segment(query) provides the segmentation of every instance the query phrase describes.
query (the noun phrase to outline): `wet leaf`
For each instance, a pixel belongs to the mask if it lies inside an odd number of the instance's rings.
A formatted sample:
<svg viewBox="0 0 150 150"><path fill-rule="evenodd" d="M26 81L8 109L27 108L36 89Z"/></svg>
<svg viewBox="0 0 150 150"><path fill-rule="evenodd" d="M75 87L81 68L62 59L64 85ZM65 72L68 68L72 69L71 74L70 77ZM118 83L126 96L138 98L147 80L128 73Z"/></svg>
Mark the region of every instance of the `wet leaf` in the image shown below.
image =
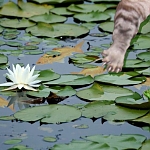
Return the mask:
<svg viewBox="0 0 150 150"><path fill-rule="evenodd" d="M0 54L0 64L6 64L8 61L8 57L3 54Z"/></svg>
<svg viewBox="0 0 150 150"><path fill-rule="evenodd" d="M90 88L88 88L81 90L77 91L77 96L80 98L85 99L89 101L100 100L108 100L113 101L118 97L122 96L131 95L133 92L131 90L124 88L123 88L116 86L108 85L100 84L95 82Z"/></svg>
<svg viewBox="0 0 150 150"><path fill-rule="evenodd" d="M7 40L6 45L14 47L18 47L22 45L22 43L13 41L8 41Z"/></svg>
<svg viewBox="0 0 150 150"><path fill-rule="evenodd" d="M79 20L82 21L89 22L102 21L106 20L110 18L111 17L103 12L101 13L98 11L94 12L93 12L82 14L83 13L74 15L74 18Z"/></svg>
<svg viewBox="0 0 150 150"><path fill-rule="evenodd" d="M96 23L82 23L82 26L87 27L89 30L93 29L96 25Z"/></svg>
<svg viewBox="0 0 150 150"><path fill-rule="evenodd" d="M23 141L20 139L10 139L12 140L8 140L4 142L4 144L13 145L13 144L17 144Z"/></svg>
<svg viewBox="0 0 150 150"><path fill-rule="evenodd" d="M84 41L81 42L74 47L70 47L56 48L51 51L52 52L56 53L55 52L61 53L60 54L60 56L55 57L45 54L40 58L39 59L37 62L37 64L44 64L57 62L61 62L65 57L69 56L74 52L83 53L82 48Z"/></svg>
<svg viewBox="0 0 150 150"><path fill-rule="evenodd" d="M148 150L150 146L150 140L146 140L143 144L141 148L139 149L142 150Z"/></svg>
<svg viewBox="0 0 150 150"><path fill-rule="evenodd" d="M144 116L133 120L135 122L141 122L145 123L150 124L150 112Z"/></svg>
<svg viewBox="0 0 150 150"><path fill-rule="evenodd" d="M30 27L25 30L27 31L25 32L30 33L35 36L42 36L56 38L54 37L66 36L77 37L81 35L87 34L90 31L85 27L74 24L51 24L43 23L39 22L36 26Z"/></svg>
<svg viewBox="0 0 150 150"><path fill-rule="evenodd" d="M37 55L45 53L44 52L40 50L33 50L26 52L23 54L30 55Z"/></svg>
<svg viewBox="0 0 150 150"><path fill-rule="evenodd" d="M138 54L137 53L137 57L142 60L146 61L150 61L150 52L143 52Z"/></svg>
<svg viewBox="0 0 150 150"><path fill-rule="evenodd" d="M135 77L139 75L139 74L135 72L123 72L125 73L121 72L123 73L115 73L105 74L99 75L95 77L95 81L106 83L109 83L117 85L129 85L138 84L143 82L146 81L146 78L142 77L144 78L137 78Z"/></svg>
<svg viewBox="0 0 150 150"><path fill-rule="evenodd" d="M21 1L23 0L18 0L18 5L13 2L9 2L3 5L3 6L0 10L0 14L5 16L9 16L22 17L28 18L35 15L41 15L39 14L49 13L49 10L53 8L52 6L48 5L42 5L36 4L29 2L28 3Z"/></svg>
<svg viewBox="0 0 150 150"><path fill-rule="evenodd" d="M79 125L75 126L75 128L80 129L85 129L89 128L89 126L84 124Z"/></svg>
<svg viewBox="0 0 150 150"><path fill-rule="evenodd" d="M42 139L46 142L56 142L58 140L54 137L45 137Z"/></svg>
<svg viewBox="0 0 150 150"><path fill-rule="evenodd" d="M55 15L51 13L49 14L45 14L33 16L29 18L31 21L38 22L53 23L62 22L66 21L67 18L63 16Z"/></svg>
<svg viewBox="0 0 150 150"><path fill-rule="evenodd" d="M56 123L69 122L73 120L77 119L81 116L81 112L77 109L74 107L67 105L62 105L54 104L52 105L39 106L35 107L29 108L19 111L14 114L14 117L20 120L27 121L36 121L41 120L41 122L50 123Z"/></svg>
<svg viewBox="0 0 150 150"><path fill-rule="evenodd" d="M74 12L67 10L66 7L59 7L57 8L58 7L51 9L50 12L51 12L58 15L62 15L69 16L74 14Z"/></svg>
<svg viewBox="0 0 150 150"><path fill-rule="evenodd" d="M149 110L145 110L133 109L132 107L132 109L124 107L114 105L113 103L111 104L110 102L106 101L96 101L91 103L90 103L86 105L82 108L82 114L84 117L91 118L98 118L102 117L107 120L112 121L116 121L131 120L141 117L144 115L146 115Z"/></svg>
<svg viewBox="0 0 150 150"><path fill-rule="evenodd" d="M4 21L0 22L0 25L4 27L15 28L24 28L28 27L33 26L36 24L24 18L20 20L16 19L10 19L2 20Z"/></svg>
<svg viewBox="0 0 150 150"><path fill-rule="evenodd" d="M6 121L10 121L16 119L12 116L0 116L0 120Z"/></svg>
<svg viewBox="0 0 150 150"><path fill-rule="evenodd" d="M60 76L60 75L49 69L45 70L43 70L38 73L39 74L40 74L37 79L37 80L46 81L50 81L55 80L61 77Z"/></svg>
<svg viewBox="0 0 150 150"><path fill-rule="evenodd" d="M100 24L99 27L100 29L106 32L113 32L114 26L114 22L112 22L108 21L110 22L105 22Z"/></svg>
<svg viewBox="0 0 150 150"><path fill-rule="evenodd" d="M67 8L68 10L73 12L82 13L88 13L94 11L98 11L102 12L108 8L103 4L91 4L93 5L87 4L80 4L74 5L76 4L72 4L68 7Z"/></svg>
<svg viewBox="0 0 150 150"><path fill-rule="evenodd" d="M52 81L44 83L44 84L49 85L72 85L76 86L83 85L87 85L93 83L94 80L93 79L91 76L75 75L67 74L63 74L65 75L61 75L61 77L59 79Z"/></svg>

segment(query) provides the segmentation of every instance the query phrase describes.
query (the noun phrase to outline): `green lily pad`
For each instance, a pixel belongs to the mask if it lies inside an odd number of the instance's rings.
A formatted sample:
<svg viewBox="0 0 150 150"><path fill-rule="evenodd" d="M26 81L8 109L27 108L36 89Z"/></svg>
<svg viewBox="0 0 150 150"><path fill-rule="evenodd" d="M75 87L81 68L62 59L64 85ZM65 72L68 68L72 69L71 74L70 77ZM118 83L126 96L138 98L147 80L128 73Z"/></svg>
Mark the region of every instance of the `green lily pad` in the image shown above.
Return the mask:
<svg viewBox="0 0 150 150"><path fill-rule="evenodd" d="M45 53L44 52L40 50L33 50L26 52L23 54L30 55L37 55Z"/></svg>
<svg viewBox="0 0 150 150"><path fill-rule="evenodd" d="M116 135L95 135L91 136L83 137L84 139L90 141L95 142L101 145L103 150L106 148L106 150L111 149L111 150L115 150L132 149L139 149L142 145L142 144L146 139L146 137L142 135L136 134L121 134L120 136Z"/></svg>
<svg viewBox="0 0 150 150"><path fill-rule="evenodd" d="M0 116L0 120L6 121L10 121L16 119L12 116Z"/></svg>
<svg viewBox="0 0 150 150"><path fill-rule="evenodd" d="M146 61L150 61L150 52L148 51L149 52L144 52L137 54L137 57L142 60Z"/></svg>
<svg viewBox="0 0 150 150"><path fill-rule="evenodd" d="M49 14L45 14L33 16L29 18L31 21L38 22L53 23L63 22L66 21L67 18L66 17L57 15L51 13Z"/></svg>
<svg viewBox="0 0 150 150"><path fill-rule="evenodd" d="M135 122L140 122L150 124L150 112L144 116L133 120Z"/></svg>
<svg viewBox="0 0 150 150"><path fill-rule="evenodd" d="M77 119L81 116L81 112L77 108L67 105L62 105L55 104L51 105L40 106L29 108L19 111L14 114L14 117L20 120L25 121L36 121L40 120L41 122L48 123L58 123L69 122L73 120Z"/></svg>
<svg viewBox="0 0 150 150"><path fill-rule="evenodd" d="M146 140L143 144L140 150L148 150L150 146L150 140Z"/></svg>
<svg viewBox="0 0 150 150"><path fill-rule="evenodd" d="M17 38L17 35L12 33L13 34L9 33L11 34L4 35L3 38L7 40L12 40Z"/></svg>
<svg viewBox="0 0 150 150"><path fill-rule="evenodd" d="M102 21L106 20L110 18L111 17L103 12L102 13L98 11L94 12L96 11L92 12L94 11L87 13L83 13L74 15L74 18L79 20L82 21L89 22Z"/></svg>
<svg viewBox="0 0 150 150"><path fill-rule="evenodd" d="M67 8L68 10L73 12L82 13L88 13L93 11L97 11L102 12L108 8L103 4L91 4L93 5L87 4L80 4L74 5L76 4L72 4L68 7Z"/></svg>
<svg viewBox="0 0 150 150"><path fill-rule="evenodd" d="M27 34L29 31L32 35L37 36L43 36L55 38L54 37L66 36L70 36L77 37L84 34L86 34L90 31L85 27L76 25L77 24L50 24L42 23L38 23L36 26L30 27L26 29Z"/></svg>
<svg viewBox="0 0 150 150"><path fill-rule="evenodd" d="M41 4L43 3L46 4L44 3L55 4L59 4L62 3L60 4L65 3L70 3L77 2L81 2L84 0L30 0Z"/></svg>
<svg viewBox="0 0 150 150"><path fill-rule="evenodd" d="M0 54L0 64L6 64L8 61L8 57L3 54Z"/></svg>
<svg viewBox="0 0 150 150"><path fill-rule="evenodd" d="M82 23L82 27L83 26L89 29L89 30L93 29L96 25L96 23Z"/></svg>
<svg viewBox="0 0 150 150"><path fill-rule="evenodd" d="M50 12L51 12L58 15L62 15L69 16L74 14L74 12L72 12L66 9L66 7L59 7L57 8L58 7L51 9Z"/></svg>
<svg viewBox="0 0 150 150"><path fill-rule="evenodd" d="M107 120L112 121L118 121L127 120L131 120L141 117L146 114L149 110L145 110L133 109L132 107L132 109L124 107L114 105L113 103L111 104L110 102L106 101L96 101L91 103L90 103L86 105L82 108L82 114L84 117L91 118L98 118L102 117Z"/></svg>
<svg viewBox="0 0 150 150"><path fill-rule="evenodd" d="M0 42L0 46L4 45L5 43L6 42L1 40Z"/></svg>
<svg viewBox="0 0 150 150"><path fill-rule="evenodd" d="M75 63L74 65L80 68L87 68L85 69L90 68L96 68L97 66L96 65L85 63L87 64L79 64Z"/></svg>
<svg viewBox="0 0 150 150"><path fill-rule="evenodd" d="M37 79L37 80L46 81L50 81L55 80L61 77L60 76L60 75L56 73L51 70L43 70L38 73L40 74Z"/></svg>
<svg viewBox="0 0 150 150"><path fill-rule="evenodd" d="M150 76L150 68L148 68L146 69L142 70L144 69L140 70L142 69L138 70L135 71L143 75Z"/></svg>
<svg viewBox="0 0 150 150"><path fill-rule="evenodd" d="M89 126L84 124L79 125L75 126L75 128L80 129L85 129L89 128Z"/></svg>
<svg viewBox="0 0 150 150"><path fill-rule="evenodd" d="M56 142L58 140L54 137L45 137L42 139L46 142Z"/></svg>
<svg viewBox="0 0 150 150"><path fill-rule="evenodd" d="M87 1L96 2L120 2L120 0L89 0Z"/></svg>
<svg viewBox="0 0 150 150"><path fill-rule="evenodd" d="M112 34L114 27L114 22L109 21L107 22L102 23L99 25L99 29L104 31L107 32L111 32Z"/></svg>
<svg viewBox="0 0 150 150"><path fill-rule="evenodd" d="M116 86L108 85L100 84L95 82L91 87L78 91L77 92L77 96L80 98L85 99L89 101L100 100L107 100L114 101L117 97L129 95L133 94L134 93L130 90L125 88L123 88Z"/></svg>
<svg viewBox="0 0 150 150"><path fill-rule="evenodd" d="M16 145L18 146L14 146L13 148L7 149L10 150L32 150L34 149L27 147L29 146L20 145Z"/></svg>
<svg viewBox="0 0 150 150"><path fill-rule="evenodd" d="M0 25L4 27L15 28L24 28L32 26L34 26L36 23L30 21L24 18L20 20L16 19L12 19L2 20L4 21L0 22Z"/></svg>
<svg viewBox="0 0 150 150"><path fill-rule="evenodd" d="M49 10L53 8L53 6L47 5L41 5L29 2L23 2L22 0L18 0L18 6L17 4L13 2L9 2L3 5L1 9L0 10L0 14L6 16L10 16L21 17L28 18L35 15L46 14L44 13L49 13Z"/></svg>
<svg viewBox="0 0 150 150"><path fill-rule="evenodd" d="M145 93L143 93L149 100L150 98L150 89L149 89L143 92Z"/></svg>
<svg viewBox="0 0 150 150"><path fill-rule="evenodd" d="M137 35L136 37L135 35L135 39L134 37L131 42L132 48L133 49L145 49L150 48L150 44L149 40L150 42L150 37L149 37L145 35Z"/></svg>
<svg viewBox="0 0 150 150"><path fill-rule="evenodd" d="M13 41L9 41L5 43L7 44L6 45L14 47L12 46L17 47L18 47L22 45L22 43Z"/></svg>
<svg viewBox="0 0 150 150"><path fill-rule="evenodd" d="M103 11L111 17L111 19L109 20L114 21L115 13L116 13L116 9L108 9L105 11Z"/></svg>
<svg viewBox="0 0 150 150"><path fill-rule="evenodd" d="M13 144L17 144L23 141L20 139L10 139L12 140L8 140L4 142L4 144L13 145Z"/></svg>
<svg viewBox="0 0 150 150"><path fill-rule="evenodd" d="M96 81L104 83L109 83L117 85L129 85L138 84L143 82L147 79L145 77L141 78L137 78L135 77L139 75L139 74L135 72L128 72L124 73L123 72L119 73L115 73L105 74L95 76L94 80L95 78L95 82Z"/></svg>
<svg viewBox="0 0 150 150"><path fill-rule="evenodd" d="M126 68L142 68L149 67L150 65L150 61L145 61L147 62L137 59L127 59L129 60L125 60L124 65L123 67Z"/></svg>
<svg viewBox="0 0 150 150"><path fill-rule="evenodd" d="M61 77L59 79L52 81L44 83L44 84L51 85L72 85L76 86L83 85L87 85L93 83L94 80L93 79L91 76L77 75L65 74L67 75L61 75Z"/></svg>
<svg viewBox="0 0 150 150"><path fill-rule="evenodd" d="M20 46L19 49L24 50L34 50L38 49L38 46L34 45L28 45L24 46Z"/></svg>
<svg viewBox="0 0 150 150"><path fill-rule="evenodd" d="M0 26L0 33L2 33L4 29L4 28Z"/></svg>

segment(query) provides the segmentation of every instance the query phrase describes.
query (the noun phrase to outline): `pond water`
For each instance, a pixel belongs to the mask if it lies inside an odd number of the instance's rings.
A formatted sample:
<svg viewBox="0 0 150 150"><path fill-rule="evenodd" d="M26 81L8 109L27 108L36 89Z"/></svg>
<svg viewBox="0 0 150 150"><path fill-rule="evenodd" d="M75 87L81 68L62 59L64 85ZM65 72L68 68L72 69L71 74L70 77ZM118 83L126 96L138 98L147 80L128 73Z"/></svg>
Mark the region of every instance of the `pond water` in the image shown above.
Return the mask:
<svg viewBox="0 0 150 150"><path fill-rule="evenodd" d="M99 134L113 135L128 134L140 134L146 136L150 140L150 133L137 126L130 124L126 122L121 124L114 124L110 122L99 119L94 120L82 117L74 121L68 123L56 124L40 124L40 122L31 123L27 122L16 121L0 121L0 150L6 150L12 147L12 145L3 144L4 142L10 139L16 139L20 138L23 139L21 144L26 146L35 150L44 150L48 149L52 147L56 144L65 143L70 143L73 139L77 140L81 137ZM60 39L59 42L60 46L74 46L84 40L85 41L82 49L86 52L89 47L89 42L91 47L93 46L98 47L104 44L110 44L112 40L111 39L112 36L110 35L103 37L95 37L88 35L81 38L77 38L73 39L69 38ZM68 63L70 57L66 57L62 63L56 62L52 64L36 65L36 70L53 69L55 73L62 74L69 74L72 72L79 72L83 69L73 66L75 65ZM9 60L10 68L12 68L11 64L22 63L25 65L30 64L30 66L34 65L37 61L43 54L37 55L22 55L16 56L8 55ZM83 101L76 96L72 96L58 103L61 104L66 104L70 105L77 104L82 103L80 104L85 104L88 102ZM0 107L0 116L7 116L15 114L12 110L7 107L4 108ZM6 82L4 75L8 70L0 70L0 83ZM43 137L56 137L57 141L55 142L47 142L43 141ZM128 86L127 87L141 94L146 89L143 86L139 91L136 87ZM98 29L97 24L89 33L102 33ZM83 124L89 127L84 129L80 129L76 128L77 125L81 125ZM131 52L128 58L135 58L137 52ZM66 23L75 23L72 17L69 17ZM18 111L20 109L17 102L15 102L15 111ZM21 34L17 37L24 37L24 30L20 30ZM10 48L10 46L3 45L0 49L5 49ZM40 44L38 49L42 50L44 45ZM2 98L8 99L8 96L1 95ZM27 41L18 41L24 44ZM4 40L2 36L0 40L9 41L9 40ZM51 46L50 49L54 49ZM38 104L34 105L38 107ZM84 3L89 3L88 1ZM22 110L25 107L23 106ZM11 49L15 49L14 47ZM16 41L18 40L13 40Z"/></svg>

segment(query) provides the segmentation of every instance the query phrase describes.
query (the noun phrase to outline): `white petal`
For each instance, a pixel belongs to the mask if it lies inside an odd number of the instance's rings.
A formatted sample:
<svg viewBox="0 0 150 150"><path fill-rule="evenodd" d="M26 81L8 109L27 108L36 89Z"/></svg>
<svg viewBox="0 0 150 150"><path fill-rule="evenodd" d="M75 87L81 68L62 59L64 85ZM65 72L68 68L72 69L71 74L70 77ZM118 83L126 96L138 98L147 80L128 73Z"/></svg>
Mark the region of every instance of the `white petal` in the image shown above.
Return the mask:
<svg viewBox="0 0 150 150"><path fill-rule="evenodd" d="M34 81L39 75L40 74L37 74L29 78L27 82L28 84Z"/></svg>
<svg viewBox="0 0 150 150"><path fill-rule="evenodd" d="M24 86L24 84L19 84L17 85L19 89L22 89Z"/></svg>
<svg viewBox="0 0 150 150"><path fill-rule="evenodd" d="M41 85L39 84L29 84L29 86L34 87L39 87Z"/></svg>
<svg viewBox="0 0 150 150"><path fill-rule="evenodd" d="M42 82L40 80L36 80L34 81L29 83L28 85L32 85Z"/></svg>
<svg viewBox="0 0 150 150"><path fill-rule="evenodd" d="M8 82L0 84L0 86L11 86L15 84L12 82Z"/></svg>
<svg viewBox="0 0 150 150"><path fill-rule="evenodd" d="M24 88L28 90L37 91L39 91L35 89L30 86L26 85L24 85Z"/></svg>
<svg viewBox="0 0 150 150"><path fill-rule="evenodd" d="M5 91L15 89L17 88L17 85L14 85L6 89L1 90L1 91Z"/></svg>

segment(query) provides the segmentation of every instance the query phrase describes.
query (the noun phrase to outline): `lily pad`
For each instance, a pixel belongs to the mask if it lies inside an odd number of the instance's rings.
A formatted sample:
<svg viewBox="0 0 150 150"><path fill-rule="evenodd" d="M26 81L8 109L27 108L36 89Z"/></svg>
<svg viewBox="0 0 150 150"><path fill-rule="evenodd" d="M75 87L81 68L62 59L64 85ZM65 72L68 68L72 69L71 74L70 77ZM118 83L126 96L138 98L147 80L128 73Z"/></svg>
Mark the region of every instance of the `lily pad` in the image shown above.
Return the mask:
<svg viewBox="0 0 150 150"><path fill-rule="evenodd" d="M20 139L10 139L12 140L8 140L3 143L5 144L9 144L10 145L17 144L23 141Z"/></svg>
<svg viewBox="0 0 150 150"><path fill-rule="evenodd" d="M35 15L46 14L44 13L49 13L49 10L53 8L53 6L47 5L41 5L29 2L23 2L22 0L18 0L18 6L17 4L13 2L9 2L3 5L1 9L0 10L0 14L6 16L10 16L21 17L28 18Z"/></svg>
<svg viewBox="0 0 150 150"><path fill-rule="evenodd" d="M79 20L82 21L88 22L103 21L108 19L111 17L109 15L103 12L102 13L98 11L94 12L86 13L85 14L83 13L74 15L74 18Z"/></svg>
<svg viewBox="0 0 150 150"><path fill-rule="evenodd" d="M61 75L61 77L59 79L52 81L44 83L44 84L51 85L72 85L76 86L83 85L87 85L93 83L94 80L93 79L91 76L77 75L65 74L67 75Z"/></svg>
<svg viewBox="0 0 150 150"><path fill-rule="evenodd" d="M114 101L117 97L122 96L130 95L134 93L130 90L129 89L123 88L116 86L108 85L100 84L95 82L90 88L82 89L84 90L77 91L77 96L80 98L85 99L89 101L100 100L107 100Z"/></svg>
<svg viewBox="0 0 150 150"><path fill-rule="evenodd" d="M86 34L89 32L89 28L88 30L86 27L75 25L77 24L50 24L42 23L38 23L36 26L30 27L26 29L26 32L30 32L32 35L37 36L43 36L55 38L54 37L66 36L70 36L77 37L81 35Z"/></svg>
<svg viewBox="0 0 150 150"><path fill-rule="evenodd" d="M45 137L42 139L46 142L56 142L58 140L54 137Z"/></svg>
<svg viewBox="0 0 150 150"><path fill-rule="evenodd" d="M6 64L8 61L8 57L3 54L0 54L0 64Z"/></svg>
<svg viewBox="0 0 150 150"><path fill-rule="evenodd" d="M131 120L141 117L146 114L149 110L145 110L133 109L132 107L132 109L124 107L114 105L113 103L111 104L110 102L104 101L96 101L91 103L90 103L86 105L82 108L82 114L84 117L91 118L98 118L102 117L107 120L112 121L118 121L127 120Z"/></svg>
<svg viewBox="0 0 150 150"><path fill-rule="evenodd" d="M31 51L33 50L26 52L23 54L30 55L36 55L43 54L43 51L39 50L37 50Z"/></svg>
<svg viewBox="0 0 150 150"><path fill-rule="evenodd" d="M14 117L20 120L25 121L36 121L40 120L41 122L48 123L58 123L69 122L73 120L77 119L81 116L81 112L76 108L68 105L62 105L55 104L51 105L40 106L29 108L19 111L14 114Z"/></svg>
<svg viewBox="0 0 150 150"><path fill-rule="evenodd" d="M150 124L150 111L149 113L142 117L138 118L132 121L136 122L140 122Z"/></svg>
<svg viewBox="0 0 150 150"><path fill-rule="evenodd" d="M112 34L114 27L114 22L109 21L109 22L100 23L99 28L104 31L107 32L111 32Z"/></svg>
<svg viewBox="0 0 150 150"><path fill-rule="evenodd" d="M36 23L30 21L24 18L20 20L16 19L12 19L2 20L4 21L0 22L0 25L4 27L15 28L24 28L32 26L34 26Z"/></svg>
<svg viewBox="0 0 150 150"><path fill-rule="evenodd" d="M63 15L67 16L72 15L75 13L73 12L72 12L66 9L66 7L59 7L57 8L58 7L51 9L50 12L51 12L58 15Z"/></svg>
<svg viewBox="0 0 150 150"><path fill-rule="evenodd" d="M91 4L93 5L87 4L80 4L74 5L76 4L72 4L68 7L67 8L68 10L73 12L82 13L88 13L93 11L97 11L102 12L106 10L108 8L103 4Z"/></svg>
<svg viewBox="0 0 150 150"><path fill-rule="evenodd" d="M77 2L81 2L84 0L30 0L41 4L43 3L46 4L44 3L55 4L59 4L62 3L60 4L65 3L70 3Z"/></svg>
<svg viewBox="0 0 150 150"><path fill-rule="evenodd" d="M144 52L137 54L137 57L142 60L146 61L150 61L150 52L148 51L149 52Z"/></svg>
<svg viewBox="0 0 150 150"><path fill-rule="evenodd" d="M18 47L22 45L22 43L13 41L10 41L6 42L6 45L14 47Z"/></svg>
<svg viewBox="0 0 150 150"><path fill-rule="evenodd" d="M104 83L109 83L117 85L132 85L141 83L147 80L146 79L145 77L141 78L137 78L135 77L139 75L139 74L135 72L128 72L124 73L120 72L122 73L115 73L105 74L99 75L95 77L95 81L98 81Z"/></svg>
<svg viewBox="0 0 150 150"><path fill-rule="evenodd" d="M62 22L66 21L67 18L66 17L57 15L51 13L49 14L45 14L33 16L29 18L31 21L38 22L53 23Z"/></svg>
<svg viewBox="0 0 150 150"><path fill-rule="evenodd" d="M37 79L43 81L50 81L55 80L61 77L60 76L60 75L56 73L51 70L43 70L38 73L40 74Z"/></svg>

